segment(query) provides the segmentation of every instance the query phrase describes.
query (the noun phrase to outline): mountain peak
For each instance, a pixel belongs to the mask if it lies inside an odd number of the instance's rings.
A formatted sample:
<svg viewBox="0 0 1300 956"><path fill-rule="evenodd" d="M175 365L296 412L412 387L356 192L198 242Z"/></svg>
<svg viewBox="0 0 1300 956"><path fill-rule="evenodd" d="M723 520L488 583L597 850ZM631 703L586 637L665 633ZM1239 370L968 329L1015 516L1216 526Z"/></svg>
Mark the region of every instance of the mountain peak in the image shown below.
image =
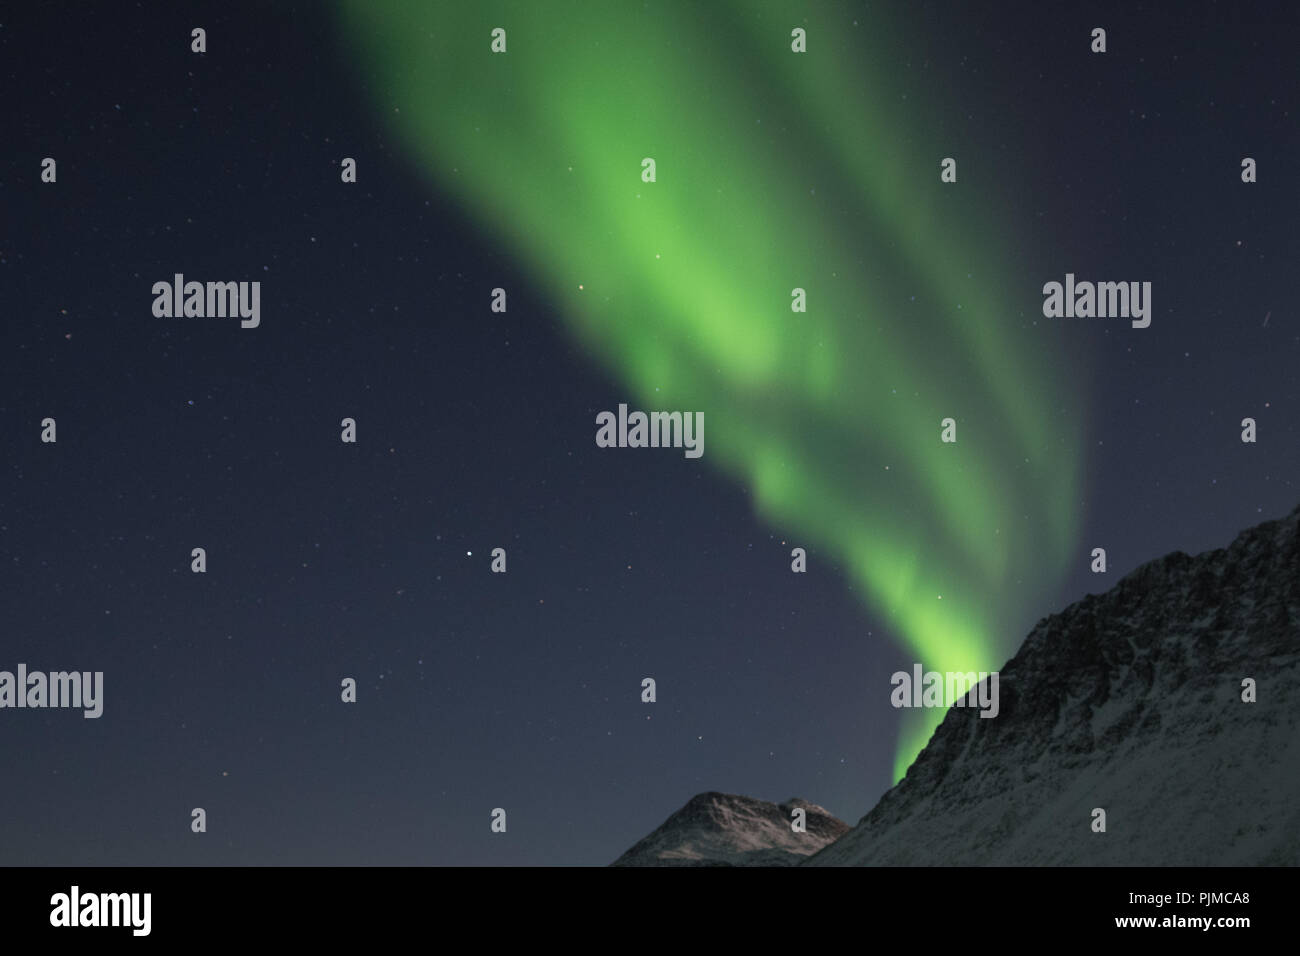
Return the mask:
<svg viewBox="0 0 1300 956"><path fill-rule="evenodd" d="M695 795L659 827L617 859L612 866L792 866L836 839L850 828L819 806L795 797L779 805L741 795L710 791ZM804 809L806 833L792 831L793 809Z"/></svg>
<svg viewBox="0 0 1300 956"><path fill-rule="evenodd" d="M1300 509L1242 532L1228 547L1192 556L1177 551L1139 566L1104 594L1089 596L1039 622L1000 673L1000 713L994 719L980 719L976 710L952 707L903 779L847 835L807 862L813 865L1180 865L1293 864L1300 854L1300 819L1292 810L1300 792L1300 534ZM1106 812L1106 831L1093 830L1098 809ZM1254 682L1255 703L1243 699L1247 678Z"/></svg>

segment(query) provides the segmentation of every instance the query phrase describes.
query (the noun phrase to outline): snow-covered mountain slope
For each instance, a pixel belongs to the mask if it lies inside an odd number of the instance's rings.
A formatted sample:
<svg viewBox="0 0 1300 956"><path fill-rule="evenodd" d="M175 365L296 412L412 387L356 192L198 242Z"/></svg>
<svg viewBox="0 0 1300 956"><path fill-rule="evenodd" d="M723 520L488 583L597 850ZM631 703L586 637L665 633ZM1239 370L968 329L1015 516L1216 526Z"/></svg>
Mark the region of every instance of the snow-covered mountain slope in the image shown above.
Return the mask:
<svg viewBox="0 0 1300 956"><path fill-rule="evenodd" d="M852 830L805 865L990 864L1169 865L1300 864L1300 507L1288 516L1245 531L1228 547L1191 557L1179 551L1143 565L1102 595L1092 595L1039 623L1000 673L1000 714L987 720L972 708L952 708L906 775ZM1255 680L1257 703L1242 702L1245 678ZM1106 832L1092 831L1094 807L1105 810Z"/></svg>
<svg viewBox="0 0 1300 956"><path fill-rule="evenodd" d="M796 798L779 805L742 796L713 792L698 794L656 829L616 860L613 866L788 866L796 863L825 846L848 830L848 825L818 806ZM796 807L806 810L806 833L792 831L793 812Z"/></svg>

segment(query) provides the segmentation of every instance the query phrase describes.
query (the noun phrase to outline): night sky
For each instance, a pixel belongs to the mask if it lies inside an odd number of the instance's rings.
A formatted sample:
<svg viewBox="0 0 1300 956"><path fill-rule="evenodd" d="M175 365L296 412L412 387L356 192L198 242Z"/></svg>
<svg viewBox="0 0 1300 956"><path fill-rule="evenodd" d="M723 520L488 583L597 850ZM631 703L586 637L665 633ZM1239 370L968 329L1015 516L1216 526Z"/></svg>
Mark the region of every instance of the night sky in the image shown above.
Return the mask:
<svg viewBox="0 0 1300 956"><path fill-rule="evenodd" d="M0 709L0 864L598 865L608 863L700 790L810 800L855 823L891 784L902 737L888 676L919 660L907 610L882 608L863 569L909 557L939 576L980 565L937 512L981 530L984 505L1018 512L996 573L953 581L954 592L979 605L981 645L999 667L1037 620L1169 550L1209 550L1300 502L1300 319L1295 310L1300 139L1294 5L1109 5L808 3L704 5L611 3L591 24L559 2L548 33L528 28L547 3L431 5L462 59L430 62L419 136L386 103L410 103L358 34L358 4L93 5L0 11L0 439L1 669L104 671L104 716L88 721L76 710ZM728 371L756 369L758 330L807 322L846 343L818 401L754 371L753 397L729 405ZM939 450L939 417L905 371L893 376L865 329L877 330L954 409L965 470L949 484L882 470L915 417ZM705 177L714 149L727 151L730 219L684 198L653 213L668 262L640 263L616 228L636 215L597 182L672 198L674 167ZM1042 286L1070 272L1090 281L1151 281L1155 313L1147 330L1120 319L1044 318ZM597 448L595 416L619 406L704 411L705 451ZM243 330L236 318L155 318L151 286L178 273L193 281L261 281L261 326ZM480 156L446 133L469 96L494 97L489 30L509 29L510 91L494 128L521 151ZM676 296L711 351L694 379L665 367L664 401L647 396L636 359L667 335L661 305ZM751 482L768 424L798 445L788 486ZM794 25L808 30L807 87L776 89ZM880 168L916 184L892 219L867 204ZM1046 436L1029 471L1010 468L1014 410ZM618 104L623 83L670 86L662 117ZM855 278L778 275L770 264L843 261ZM907 258L911 229L951 239L955 257ZM573 215L556 221L541 185L561 161L579 170L554 188ZM630 76L574 74L597 42ZM864 133L859 194L847 155L864 115L895 118ZM648 130L643 144L611 143L600 131L626 121ZM940 314L945 291L971 275L965 310ZM655 184L639 175L676 117ZM588 249L593 273L546 270ZM523 90L550 90L552 111L534 115ZM814 490L823 479L855 502L852 513ZM750 311L766 282L778 291L770 316ZM809 287L808 319L789 310L791 287ZM853 533L888 514L894 539ZM465 186L438 163L461 150ZM958 158L958 182L939 183L943 157ZM808 573L790 572L793 546L808 549ZM1006 362L975 360L974 342L987 342ZM1089 572L1092 548L1107 549L1107 574ZM1088 51L1094 26L1107 29L1107 53ZM358 702L340 701L341 678L357 678ZM340 182L342 158L357 158L358 182ZM855 55L879 85L853 85ZM494 547L507 549L508 573L489 571ZM190 573L193 547L206 548L208 572ZM357 420L357 444L340 442L342 418ZM207 53L190 52L194 26L207 29ZM43 418L57 419L57 444L40 441ZM190 832L193 807L207 810L207 833ZM57 183L41 182L42 158L57 159ZM641 702L641 678L657 680L657 702ZM489 310L495 287L508 290L508 312ZM1245 156L1258 161L1258 183L1241 182ZM1239 439L1246 416L1258 421L1258 443ZM508 832L490 832L495 807L507 809ZM749 240L771 261L739 256ZM374 3L376 21L403 5Z"/></svg>

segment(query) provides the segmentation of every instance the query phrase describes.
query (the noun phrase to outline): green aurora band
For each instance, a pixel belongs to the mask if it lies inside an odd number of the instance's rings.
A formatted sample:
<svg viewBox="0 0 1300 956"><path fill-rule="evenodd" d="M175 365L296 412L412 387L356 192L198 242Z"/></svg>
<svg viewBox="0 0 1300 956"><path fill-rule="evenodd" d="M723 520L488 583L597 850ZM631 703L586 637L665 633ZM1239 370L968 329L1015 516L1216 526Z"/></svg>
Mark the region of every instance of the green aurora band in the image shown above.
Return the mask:
<svg viewBox="0 0 1300 956"><path fill-rule="evenodd" d="M1074 545L1079 462L1071 388L1043 374L1042 343L1003 301L1008 280L987 234L994 204L978 185L940 183L938 162L963 142L917 121L932 114L914 96L903 100L887 65L899 61L897 30L871 15L789 2L605 3L555 0L437 4L416 0L344 0L341 29L358 47L370 93L428 175L489 237L506 244L596 361L620 377L632 408L705 411L708 461L748 487L761 517L842 569L861 589L868 605L929 671L996 671L1014 646L1008 628L1028 596L1054 586ZM905 711L893 777L900 779L943 716L942 708ZM794 26L807 30L809 53L790 52ZM940 442L940 421L957 419L957 443ZM507 30L507 53L490 52L491 30ZM791 312L791 292L807 289L807 313ZM656 160L657 182L641 181L644 157Z"/></svg>

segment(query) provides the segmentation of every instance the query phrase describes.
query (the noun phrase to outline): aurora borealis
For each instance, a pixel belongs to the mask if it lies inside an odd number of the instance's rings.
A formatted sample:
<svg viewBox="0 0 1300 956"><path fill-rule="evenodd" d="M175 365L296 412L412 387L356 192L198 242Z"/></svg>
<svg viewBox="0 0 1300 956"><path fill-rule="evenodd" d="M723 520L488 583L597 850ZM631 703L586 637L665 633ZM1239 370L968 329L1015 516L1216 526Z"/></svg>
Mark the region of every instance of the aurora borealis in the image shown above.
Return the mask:
<svg viewBox="0 0 1300 956"><path fill-rule="evenodd" d="M900 845L1009 850L1038 834L1130 846L1134 829L1236 840L1238 820L1213 813L1217 794L1286 782L1286 748L1219 732L1219 702L1269 726L1289 687L1274 659L1183 670L1194 684L1165 681L1188 636L1147 568L1207 553L1187 607L1223 608L1203 633L1287 633L1276 593L1236 616L1218 549L1300 501L1300 326L1292 306L1296 241L1294 5L1250 11L1190 0L1173 20L1161 6L907 0L351 0L314 4L13 4L0 19L0 53L14 93L1 102L0 253L6 466L0 470L0 556L6 600L0 674L101 675L92 721L74 706L12 706L17 680L0 689L5 788L0 791L0 860L15 869L17 920L43 927L51 893L156 887L159 936L183 897L225 902L159 870L120 882L58 867L603 867L648 837L674 808L805 801L848 823L876 813ZM1131 793L1171 794L1166 762L1204 729L1233 759L1195 760L1168 813L1135 813ZM997 672L1000 701L947 713L966 673ZM1116 756L1098 775L1045 772L1088 755ZM958 732L913 760L941 716ZM1106 594L1143 606L1141 617L1109 616ZM1018 895L996 880L982 913ZM1153 732L1169 738L1165 753L1131 746ZM913 841L914 823L962 833ZM901 889L894 901L961 897ZM1046 651L1047 668L1008 666Z"/></svg>
<svg viewBox="0 0 1300 956"><path fill-rule="evenodd" d="M434 188L454 199L490 241L500 242L565 317L573 334L643 407L702 410L710 422L706 460L749 489L762 517L809 551L811 563L840 568L905 649L927 668L955 671L996 670L1014 647L1009 611L1022 594L1053 585L1074 547L1080 464L1077 400L1068 382L1047 377L1041 352L1051 346L1027 334L998 253L1016 231L963 165L963 142L947 143L927 119L943 115L937 105L899 97L891 76L870 67L904 32L876 15L861 25L847 12L777 3L698 4L478 3L464 6L358 0L343 4L344 34L356 41L364 84ZM943 714L935 710L907 716L894 775L900 778ZM958 159L958 183L941 184L938 163L948 155ZM940 421L951 416L957 423L957 443L940 442ZM807 30L808 53L791 53L791 28ZM490 52L490 33L506 30L507 52ZM791 312L791 293L806 289L807 312ZM642 159L655 159L656 182L642 182Z"/></svg>

